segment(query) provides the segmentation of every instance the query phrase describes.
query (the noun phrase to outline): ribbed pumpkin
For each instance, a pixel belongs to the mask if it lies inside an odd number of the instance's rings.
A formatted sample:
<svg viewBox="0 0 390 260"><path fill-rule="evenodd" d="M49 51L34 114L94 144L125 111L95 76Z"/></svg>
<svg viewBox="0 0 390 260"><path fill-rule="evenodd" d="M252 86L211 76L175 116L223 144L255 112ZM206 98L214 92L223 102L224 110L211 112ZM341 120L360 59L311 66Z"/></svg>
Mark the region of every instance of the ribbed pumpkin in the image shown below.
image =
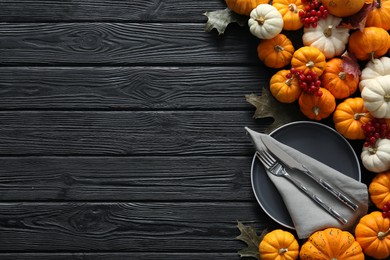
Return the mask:
<svg viewBox="0 0 390 260"><path fill-rule="evenodd" d="M336 130L342 135L348 139L353 140L364 139L365 135L363 130L362 125L370 121L372 117L369 112L365 108L363 99L360 97L353 98L348 98L343 101L337 105L333 115L333 120Z"/></svg>
<svg viewBox="0 0 390 260"><path fill-rule="evenodd" d="M300 259L303 260L364 260L364 255L361 246L355 240L352 234L346 231L336 228L327 228L327 229L318 231L314 233L309 237L307 242L305 242L301 248L300 253Z"/></svg>
<svg viewBox="0 0 390 260"><path fill-rule="evenodd" d="M364 253L369 256L373 257L376 259L389 259L390 253L390 218L383 218L382 213L378 211L375 211L361 218L355 229L355 234L356 240L362 248Z"/></svg>
<svg viewBox="0 0 390 260"><path fill-rule="evenodd" d="M385 29L386 31L390 30L390 0L376 0L377 2L374 9L368 13L368 15L366 19L366 26L369 27L379 27Z"/></svg>
<svg viewBox="0 0 390 260"><path fill-rule="evenodd" d="M266 4L270 1L268 0L225 0L226 4L227 4L228 8L235 12L239 14L246 15L248 16L252 10L260 4Z"/></svg>
<svg viewBox="0 0 390 260"><path fill-rule="evenodd" d="M334 95L336 99L343 99L348 97L352 95L357 90L359 83L359 78L345 72L343 66L343 60L339 58L333 58L326 62L325 69L321 77L322 86L328 90Z"/></svg>
<svg viewBox="0 0 390 260"><path fill-rule="evenodd" d="M323 53L318 49L314 47L309 46L305 46L296 50L293 55L291 62L291 66L306 73L310 70L315 71L319 77L323 72L325 68L326 63L326 59Z"/></svg>
<svg viewBox="0 0 390 260"><path fill-rule="evenodd" d="M336 103L334 96L330 92L324 88L319 88L323 95L319 96L315 94L310 94L306 92L302 92L299 98L299 106L302 113L307 117L311 119L319 121L330 116L335 109Z"/></svg>
<svg viewBox="0 0 390 260"><path fill-rule="evenodd" d="M299 85L299 83L298 79L293 76L290 78L285 77L291 72L288 70L280 70L271 77L270 84L270 91L273 96L280 102L285 103L291 103L297 100L298 100L299 97L302 91Z"/></svg>
<svg viewBox="0 0 390 260"><path fill-rule="evenodd" d="M362 30L357 30L352 33L349 38L348 47L349 45L349 51L355 55L357 59L364 61L380 57L387 53L389 49L390 44L389 43L390 38L388 32L382 28L376 27L366 27Z"/></svg>
<svg viewBox="0 0 390 260"><path fill-rule="evenodd" d="M329 13L330 13L336 16L343 17L350 16L359 12L364 5L366 0L322 0L322 4L328 9Z"/></svg>
<svg viewBox="0 0 390 260"><path fill-rule="evenodd" d="M386 171L388 172L384 172L376 174L369 185L369 190L370 198L371 200L378 209L382 209L384 205L385 205L387 201L390 201L390 171Z"/></svg>
<svg viewBox="0 0 390 260"><path fill-rule="evenodd" d="M260 41L260 42L257 48L258 57L265 65L271 68L281 68L291 63L292 56L295 50L293 45L290 39L288 39L286 35L282 34L278 34L277 36L271 39L267 39Z"/></svg>
<svg viewBox="0 0 390 260"><path fill-rule="evenodd" d="M303 27L303 23L300 20L299 11L304 9L304 7L301 1L302 0L272 0L272 4L281 14L283 18L284 24L283 29L286 30L297 30Z"/></svg>
<svg viewBox="0 0 390 260"><path fill-rule="evenodd" d="M297 241L293 235L289 232L279 229L270 232L266 234L262 240L259 245L259 253L262 260L292 260L297 259L299 252L299 245Z"/></svg>

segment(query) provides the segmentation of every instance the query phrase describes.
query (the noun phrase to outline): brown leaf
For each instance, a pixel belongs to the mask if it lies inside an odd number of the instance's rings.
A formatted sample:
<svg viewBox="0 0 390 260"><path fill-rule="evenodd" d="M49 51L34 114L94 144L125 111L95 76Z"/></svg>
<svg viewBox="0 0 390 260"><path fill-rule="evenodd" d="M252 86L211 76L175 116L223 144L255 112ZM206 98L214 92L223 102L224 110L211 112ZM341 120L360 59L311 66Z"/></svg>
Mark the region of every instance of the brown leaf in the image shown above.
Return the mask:
<svg viewBox="0 0 390 260"><path fill-rule="evenodd" d="M274 119L274 122L268 127L266 132L269 133L273 130L287 123L306 119L299 109L295 103L289 104L282 103L276 100L272 95L268 89L263 88L262 95L260 96L253 94L246 95L246 101L256 107L256 110L253 116L254 119L270 118L270 117Z"/></svg>
<svg viewBox="0 0 390 260"><path fill-rule="evenodd" d="M338 27L346 28L351 29L358 29L362 31L364 29L366 21L368 15L375 7L377 3L378 2L374 1L371 3L365 3L361 10L357 13L353 15L346 17L343 18L339 26Z"/></svg>
<svg viewBox="0 0 390 260"><path fill-rule="evenodd" d="M234 12L228 8L224 8L226 9L209 12L205 12L204 15L208 17L208 20L205 27L205 32L209 32L213 29L217 29L219 35L223 34L224 33L227 26L231 23L237 23L241 26L243 26L247 24L248 17L240 15Z"/></svg>
<svg viewBox="0 0 390 260"><path fill-rule="evenodd" d="M341 57L343 61L342 65L345 73L353 75L355 78L359 78L361 74L361 72L359 64L355 56L351 53L347 51L345 51L344 54L341 55Z"/></svg>
<svg viewBox="0 0 390 260"><path fill-rule="evenodd" d="M238 254L242 257L253 257L259 259L260 259L259 253L259 249L258 248L260 243L267 232L267 230L263 230L263 232L259 235L258 236L256 230L254 227L250 226L246 226L242 223L238 221L238 222L237 226L241 233L240 235L236 237L237 239L242 241L246 243L247 247L246 248L239 251L238 250Z"/></svg>

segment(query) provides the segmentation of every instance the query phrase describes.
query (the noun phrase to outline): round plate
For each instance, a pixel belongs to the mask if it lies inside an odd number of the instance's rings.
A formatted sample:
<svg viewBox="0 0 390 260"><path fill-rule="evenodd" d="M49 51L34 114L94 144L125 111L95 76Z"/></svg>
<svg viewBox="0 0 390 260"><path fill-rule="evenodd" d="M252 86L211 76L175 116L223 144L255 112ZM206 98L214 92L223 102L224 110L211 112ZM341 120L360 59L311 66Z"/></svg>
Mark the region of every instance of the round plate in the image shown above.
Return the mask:
<svg viewBox="0 0 390 260"><path fill-rule="evenodd" d="M273 131L270 135L278 141L298 150L337 170L346 175L356 180L361 181L361 173L359 161L352 147L346 139L335 130L325 125L316 122L306 121L299 121L287 124ZM262 164L258 161L255 154L252 161L251 174L251 179L253 191L258 202L264 211L274 220L278 223L288 228L294 229L293 223L281 197L275 186L268 177Z"/></svg>

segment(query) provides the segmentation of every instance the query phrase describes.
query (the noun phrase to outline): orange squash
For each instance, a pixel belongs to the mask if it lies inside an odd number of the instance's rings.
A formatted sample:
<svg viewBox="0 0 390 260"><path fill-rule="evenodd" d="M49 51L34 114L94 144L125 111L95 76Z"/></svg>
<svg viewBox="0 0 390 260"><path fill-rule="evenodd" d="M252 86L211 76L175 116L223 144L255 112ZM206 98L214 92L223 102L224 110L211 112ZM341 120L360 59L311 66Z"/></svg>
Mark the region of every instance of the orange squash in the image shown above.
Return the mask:
<svg viewBox="0 0 390 260"><path fill-rule="evenodd" d="M349 51L355 55L357 59L364 61L369 60L374 58L378 58L386 54L389 49L390 44L389 42L390 38L388 32L382 28L376 27L365 27L362 31L358 30L354 31L350 36L348 45L349 47Z"/></svg>
<svg viewBox="0 0 390 260"><path fill-rule="evenodd" d="M299 85L299 82L297 78L293 76L290 78L285 77L291 72L288 70L280 70L271 77L270 84L270 91L273 96L280 102L285 103L291 103L297 100L301 94L302 91Z"/></svg>
<svg viewBox="0 0 390 260"><path fill-rule="evenodd" d="M334 96L330 92L324 88L319 88L323 95L319 96L315 94L310 94L306 92L302 92L298 100L300 109L303 114L307 117L311 119L319 121L330 116L335 109L336 103Z"/></svg>
<svg viewBox="0 0 390 260"><path fill-rule="evenodd" d="M372 118L371 114L365 109L363 99L360 97L353 98L347 98L342 102L338 104L334 112L333 116L333 120L336 130L347 139L354 140L364 139L365 135L363 130L362 125L370 121Z"/></svg>
<svg viewBox="0 0 390 260"><path fill-rule="evenodd" d="M390 218L383 218L382 213L378 211L375 211L361 218L355 229L355 234L356 240L361 246L365 254L372 257L376 259L389 259L390 253Z"/></svg>
<svg viewBox="0 0 390 260"><path fill-rule="evenodd" d="M302 0L273 0L272 4L281 14L283 18L284 24L283 29L286 30L297 30L303 27L303 24L300 19L299 12L301 10L303 10L304 6L301 1Z"/></svg>
<svg viewBox="0 0 390 260"><path fill-rule="evenodd" d="M369 190L370 198L371 200L378 209L382 209L384 205L385 205L387 201L390 201L390 171L386 171L386 172L377 173L369 185Z"/></svg>
<svg viewBox="0 0 390 260"><path fill-rule="evenodd" d="M361 10L365 3L365 0L352 0L354 1L348 0L322 0L322 4L328 9L329 13L336 16L341 17L351 16L351 15L355 14Z"/></svg>
<svg viewBox="0 0 390 260"><path fill-rule="evenodd" d="M262 260L293 260L298 258L299 250L299 245L297 241L293 235L289 232L280 229L276 229L266 234L262 240L259 245L259 253Z"/></svg>
<svg viewBox="0 0 390 260"><path fill-rule="evenodd" d="M268 0L225 0L226 4L227 4L228 8L237 13L242 15L246 15L249 16L250 12L260 4L266 4L270 1Z"/></svg>
<svg viewBox="0 0 390 260"><path fill-rule="evenodd" d="M325 68L326 63L326 59L324 54L318 49L314 47L309 46L305 46L296 50L293 55L291 62L291 66L306 73L310 70L316 72L318 76L321 76Z"/></svg>
<svg viewBox="0 0 390 260"><path fill-rule="evenodd" d="M345 72L343 66L343 60L340 58L333 58L326 62L325 69L321 77L322 86L328 90L334 95L336 99L343 99L348 97L352 95L357 90L359 83L359 78Z"/></svg>
<svg viewBox="0 0 390 260"><path fill-rule="evenodd" d="M390 0L377 0L377 3L375 4L375 8L370 12L368 14L365 25L368 27L379 27L385 29L386 31L390 30Z"/></svg>
<svg viewBox="0 0 390 260"><path fill-rule="evenodd" d="M292 56L295 50L293 45L290 39L288 39L286 35L282 34L278 34L277 36L271 39L266 39L261 41L257 47L257 51L259 59L267 66L271 68L281 68L291 63Z"/></svg>
<svg viewBox="0 0 390 260"><path fill-rule="evenodd" d="M327 229L318 231L312 234L308 239L302 246L300 252L300 259L304 260L364 260L364 255L361 247L355 240L352 234L346 231L336 228L327 228Z"/></svg>

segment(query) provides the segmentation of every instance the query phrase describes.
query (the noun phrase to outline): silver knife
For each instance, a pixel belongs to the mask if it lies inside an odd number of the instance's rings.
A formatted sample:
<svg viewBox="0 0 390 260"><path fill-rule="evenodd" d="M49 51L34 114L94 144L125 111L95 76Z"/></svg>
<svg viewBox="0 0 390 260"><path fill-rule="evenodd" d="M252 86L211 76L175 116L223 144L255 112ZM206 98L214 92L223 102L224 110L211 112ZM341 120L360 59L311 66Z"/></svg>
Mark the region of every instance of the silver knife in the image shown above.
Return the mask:
<svg viewBox="0 0 390 260"><path fill-rule="evenodd" d="M328 191L343 203L353 210L356 211L358 207L352 200L332 186L332 185L321 178L316 176L308 169L301 163L297 161L267 138L260 137L261 140L270 152L281 161L281 163L291 169L295 169L300 171L304 173L315 181Z"/></svg>

